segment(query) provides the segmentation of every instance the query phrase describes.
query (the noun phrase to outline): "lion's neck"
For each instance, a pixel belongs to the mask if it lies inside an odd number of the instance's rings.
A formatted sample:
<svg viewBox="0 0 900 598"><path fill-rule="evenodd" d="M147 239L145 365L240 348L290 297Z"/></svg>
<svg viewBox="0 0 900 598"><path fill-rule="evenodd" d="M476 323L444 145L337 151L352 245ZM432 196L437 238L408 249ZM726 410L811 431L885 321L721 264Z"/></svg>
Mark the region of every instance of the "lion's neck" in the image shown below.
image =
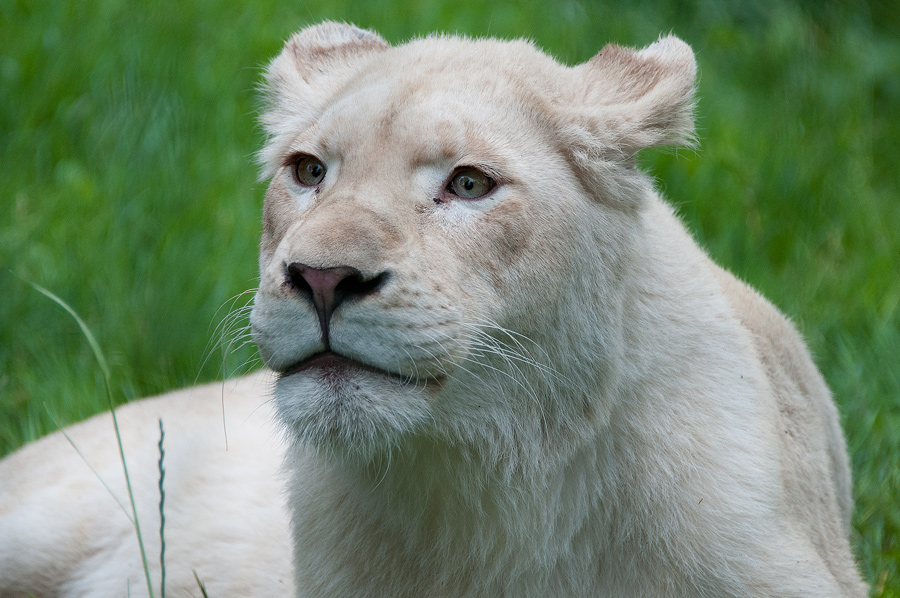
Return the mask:
<svg viewBox="0 0 900 598"><path fill-rule="evenodd" d="M297 551L298 582L306 584L329 569L356 570L355 579L379 579L389 570L445 593L466 594L460 582L476 572L481 579L495 577L499 587L509 587L509 581L550 574L579 544L580 535L594 534L602 516L602 501L615 476L598 477L596 472L610 469L602 442L564 458L565 463L539 462L526 442L503 455L431 441L418 440L366 464L339 462L297 450L295 464L304 463L305 467L295 468L291 494L297 544L314 543L324 550L311 556L308 549ZM306 467L315 468L322 487L309 488ZM340 555L337 563L318 558L320 554ZM371 586L366 592L376 594L391 586ZM580 561L568 557L569 566Z"/></svg>

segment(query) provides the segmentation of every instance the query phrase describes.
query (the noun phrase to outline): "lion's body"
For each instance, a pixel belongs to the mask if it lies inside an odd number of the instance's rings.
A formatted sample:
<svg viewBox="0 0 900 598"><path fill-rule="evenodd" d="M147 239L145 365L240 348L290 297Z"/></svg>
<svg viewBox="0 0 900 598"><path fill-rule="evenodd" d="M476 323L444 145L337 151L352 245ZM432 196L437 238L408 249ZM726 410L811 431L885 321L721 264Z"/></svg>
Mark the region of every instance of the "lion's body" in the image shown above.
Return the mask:
<svg viewBox="0 0 900 598"><path fill-rule="evenodd" d="M173 596L201 596L194 571L212 596L288 596L292 594L289 529L280 468L284 446L271 420L271 409L267 402L265 375L257 374L246 378L184 390L130 404L118 410L118 421L132 483L154 588L159 596L160 580L159 456L159 419L163 420L164 440L167 594ZM59 431L0 461L0 597L104 597L147 596L146 585L135 531L130 522L131 510L112 420L107 412L64 430L83 458ZM227 449L223 427L227 423Z"/></svg>
<svg viewBox="0 0 900 598"><path fill-rule="evenodd" d="M273 388L249 381L243 394L261 405L273 391L276 417L285 433L288 508L293 539L293 573L298 596L367 596L854 597L866 594L849 550L850 474L837 414L829 392L794 327L763 298L708 260L633 161L641 147L683 142L690 136L695 64L689 47L670 36L639 52L611 46L583 66L565 68L525 43L433 37L392 48L371 32L325 23L294 36L268 70L270 106L263 119L270 137L261 155L270 184L263 217L259 288L251 321L262 358L277 374ZM263 493L212 491L207 508L230 521L248 500L264 513ZM261 474L223 459L190 462L204 476L256 485ZM25 449L37 471L65 449L56 438ZM0 496L0 517L17 518L33 501L31 495ZM260 444L265 464L279 457L280 444ZM204 429L216 423L216 412L191 414ZM271 496L270 524L282 516L280 497ZM0 563L17 548L0 537ZM24 468L21 453L5 463L13 471ZM282 563L271 561L273 576L285 575ZM261 539L256 533L236 544L242 548ZM77 564L78 549L60 553ZM456 180L477 190L470 198Z"/></svg>

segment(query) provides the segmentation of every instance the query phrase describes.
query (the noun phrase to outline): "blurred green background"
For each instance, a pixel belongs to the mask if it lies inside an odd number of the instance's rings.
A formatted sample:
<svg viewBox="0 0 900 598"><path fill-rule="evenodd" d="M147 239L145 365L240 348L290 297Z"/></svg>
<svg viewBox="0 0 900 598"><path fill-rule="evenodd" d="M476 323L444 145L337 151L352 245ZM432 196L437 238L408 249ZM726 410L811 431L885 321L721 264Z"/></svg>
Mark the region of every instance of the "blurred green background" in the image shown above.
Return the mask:
<svg viewBox="0 0 900 598"><path fill-rule="evenodd" d="M763 292L798 322L837 398L850 446L856 482L855 546L874 596L900 596L900 199L897 182L900 135L900 3L798 2L727 0L649 2L428 0L286 1L184 0L180 2L105 0L78 2L0 0L0 456L64 423L86 417L105 408L102 376L84 339L69 316L22 281L23 276L57 293L85 317L110 359L117 401L122 401L235 373L256 363L253 347L244 346L223 357L214 331L229 310L250 298L230 299L256 285L257 238L264 184L257 182L253 155L263 137L256 123L260 69L295 29L324 18L352 21L397 42L434 31L531 38L560 60L571 64L588 59L608 41L640 47L671 31L694 46L700 68L698 121L699 151L648 151L641 159L713 257Z"/></svg>

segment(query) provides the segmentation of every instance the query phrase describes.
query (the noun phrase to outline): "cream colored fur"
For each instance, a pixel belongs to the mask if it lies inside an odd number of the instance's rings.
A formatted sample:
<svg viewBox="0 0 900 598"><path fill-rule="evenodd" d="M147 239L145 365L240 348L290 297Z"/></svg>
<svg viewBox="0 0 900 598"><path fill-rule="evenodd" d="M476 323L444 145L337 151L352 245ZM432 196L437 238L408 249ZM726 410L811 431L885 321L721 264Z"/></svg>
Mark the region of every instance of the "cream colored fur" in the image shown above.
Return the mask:
<svg viewBox="0 0 900 598"><path fill-rule="evenodd" d="M289 536L280 465L285 446L273 425L266 392L272 374L260 373L245 378L175 392L124 406L116 411L157 597L159 592L158 442L160 418L165 428L165 491L167 596L201 596L193 571L205 583L210 597L293 595ZM116 500L131 512L110 414L102 414L64 430L85 457L80 457L60 431L29 445L0 462L0 597L103 597L148 596L134 528ZM228 429L227 447L222 426ZM109 484L108 491L97 477Z"/></svg>
<svg viewBox="0 0 900 598"><path fill-rule="evenodd" d="M185 514L166 519L181 583L195 566L215 596L288 594L285 531L291 527L296 596L367 596L854 597L866 595L849 549L850 477L844 442L829 392L793 326L759 295L708 260L635 164L635 153L647 146L689 142L696 66L689 46L669 36L638 52L610 45L586 64L565 68L527 43L430 37L392 48L374 33L326 22L297 33L267 70L268 108L263 119L269 138L261 156L270 185L266 198L260 259L261 281L252 316L254 336L275 384L247 378L226 399L230 447L224 454L216 390L206 387L123 408L124 434L144 476L137 491L153 530L156 419L159 412L188 445L168 448L177 483L167 493L167 504ZM118 596L128 577L134 596L141 579L127 521L58 434L21 450L0 465L0 596L18 596L30 586L47 596ZM321 268L352 267L381 286L342 302L330 317L326 347L315 307L289 278L291 263ZM95 419L70 429L73 437L111 483L119 484L107 420ZM446 181L458 166L476 166L499 183L490 195L475 201L446 196ZM260 423L272 387L277 420L285 434L289 524L284 517L275 466L282 444ZM297 155L315 155L328 169L320 185L304 188L290 174ZM295 371L295 365L327 348L361 364ZM248 453L236 444L243 430Z"/></svg>

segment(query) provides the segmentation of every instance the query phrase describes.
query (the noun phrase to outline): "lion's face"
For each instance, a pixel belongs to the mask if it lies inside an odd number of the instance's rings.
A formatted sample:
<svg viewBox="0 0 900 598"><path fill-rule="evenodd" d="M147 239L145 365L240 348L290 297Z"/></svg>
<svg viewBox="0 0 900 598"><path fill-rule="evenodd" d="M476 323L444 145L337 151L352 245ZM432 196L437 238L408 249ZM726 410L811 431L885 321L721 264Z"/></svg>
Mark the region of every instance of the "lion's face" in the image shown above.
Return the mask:
<svg viewBox="0 0 900 598"><path fill-rule="evenodd" d="M262 154L272 180L265 199L261 248L261 280L252 315L253 334L265 363L279 374L276 397L282 422L305 442L370 451L416 431L456 428L463 419L478 417L502 428L517 409L545 415L552 386L566 383L566 347L594 341L601 356L602 336L617 334L611 319L590 314L617 312L640 199L597 201L591 178L573 153L573 135L597 135L590 126L568 127L571 105L584 99L575 71L561 66L524 43L470 42L454 39L425 39L392 49L374 35L348 27L327 24L294 37L268 71L274 102L266 118L271 140ZM572 336L581 325L608 327L598 335ZM609 182L628 175L610 168ZM586 320L573 328L568 322L581 316ZM584 348L571 351L572 362Z"/></svg>

